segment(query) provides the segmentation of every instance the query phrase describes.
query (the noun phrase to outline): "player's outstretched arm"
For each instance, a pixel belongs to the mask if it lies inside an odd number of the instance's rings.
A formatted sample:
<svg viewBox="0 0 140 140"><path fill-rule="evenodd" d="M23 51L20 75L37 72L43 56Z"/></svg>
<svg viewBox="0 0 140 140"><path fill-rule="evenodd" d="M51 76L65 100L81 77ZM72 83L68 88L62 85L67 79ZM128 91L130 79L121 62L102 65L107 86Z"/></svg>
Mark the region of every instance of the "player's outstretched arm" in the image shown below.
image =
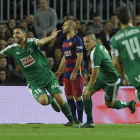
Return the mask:
<svg viewBox="0 0 140 140"><path fill-rule="evenodd" d="M57 33L61 31L62 30L57 30L57 28L55 28L51 34L50 36L46 37L43 38L37 41L37 45L40 46L41 46L49 42L53 39L59 34Z"/></svg>

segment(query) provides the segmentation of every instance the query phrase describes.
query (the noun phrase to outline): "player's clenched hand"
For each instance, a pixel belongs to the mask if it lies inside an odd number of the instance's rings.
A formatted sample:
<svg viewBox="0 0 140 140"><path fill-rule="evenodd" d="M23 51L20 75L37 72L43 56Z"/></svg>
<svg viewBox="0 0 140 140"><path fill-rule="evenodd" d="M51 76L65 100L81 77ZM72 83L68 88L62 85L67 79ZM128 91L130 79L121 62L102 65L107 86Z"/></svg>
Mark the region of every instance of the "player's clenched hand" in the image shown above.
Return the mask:
<svg viewBox="0 0 140 140"><path fill-rule="evenodd" d="M83 91L83 96L86 101L90 100L90 92L92 91L88 91L86 88L84 92Z"/></svg>
<svg viewBox="0 0 140 140"><path fill-rule="evenodd" d="M57 78L58 80L61 74L60 72L56 72L54 73Z"/></svg>
<svg viewBox="0 0 140 140"><path fill-rule="evenodd" d="M72 72L71 76L70 77L70 81L72 82L76 80L77 74L78 73Z"/></svg>

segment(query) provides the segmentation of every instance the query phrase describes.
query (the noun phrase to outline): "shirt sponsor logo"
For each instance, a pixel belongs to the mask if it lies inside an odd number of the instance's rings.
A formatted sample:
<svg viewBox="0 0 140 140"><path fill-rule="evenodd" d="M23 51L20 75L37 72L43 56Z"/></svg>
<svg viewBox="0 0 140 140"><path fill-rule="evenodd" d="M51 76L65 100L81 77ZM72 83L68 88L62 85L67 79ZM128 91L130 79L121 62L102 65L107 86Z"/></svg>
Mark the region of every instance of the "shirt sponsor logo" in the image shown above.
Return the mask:
<svg viewBox="0 0 140 140"><path fill-rule="evenodd" d="M34 62L35 64L35 61L31 55L22 59L20 59L24 67L27 67L33 64Z"/></svg>
<svg viewBox="0 0 140 140"><path fill-rule="evenodd" d="M70 49L69 51L65 51L64 54L67 58L67 56L72 56Z"/></svg>

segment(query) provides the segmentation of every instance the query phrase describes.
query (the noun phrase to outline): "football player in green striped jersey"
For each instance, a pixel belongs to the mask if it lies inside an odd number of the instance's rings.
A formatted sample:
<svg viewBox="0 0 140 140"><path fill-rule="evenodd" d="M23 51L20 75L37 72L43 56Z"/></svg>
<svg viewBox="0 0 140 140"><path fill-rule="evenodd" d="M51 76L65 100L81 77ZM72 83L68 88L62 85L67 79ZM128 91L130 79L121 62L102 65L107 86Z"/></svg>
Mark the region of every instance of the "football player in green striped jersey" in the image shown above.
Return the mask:
<svg viewBox="0 0 140 140"><path fill-rule="evenodd" d="M85 112L87 116L87 123L86 123L81 127L84 128L92 128L94 127L92 115L92 102L91 97L93 94L101 89L104 89L105 93L105 103L107 107L107 108L122 109L127 107L129 108L131 113L133 114L135 111L135 106L136 102L133 100L129 102L128 101L116 100L120 83L120 76L115 69L112 62L111 58L106 49L103 45L99 44L96 43L96 39L94 34L89 32L90 33L85 34L85 35L83 39L86 50L90 51L90 55L92 72L88 85L86 87L84 93L83 91L83 96L84 106Z"/></svg>
<svg viewBox="0 0 140 140"><path fill-rule="evenodd" d="M114 35L111 39L110 41L111 45L111 53L113 62L115 67L120 74L122 76L124 85L127 85L128 83L127 79L125 75L126 74L130 82L136 89L135 93L138 100L140 103L140 27L132 26L130 22L131 15L129 10L125 7L120 7L117 11L116 13L119 21L120 22L121 30ZM123 64L124 68L122 68L118 60L120 58Z"/></svg>
<svg viewBox="0 0 140 140"><path fill-rule="evenodd" d="M56 77L52 72L50 68L48 59L44 56L40 50L39 46L43 45L47 43L57 36L59 30L54 29L54 30L50 36L42 38L43 39L29 38L26 39L26 32L24 28L22 27L16 27L13 32L13 36L15 40L15 43L6 47L5 49L0 52L0 56L10 56L14 57L20 67L26 78L29 90L32 94L34 97L40 104L45 105L51 104L54 110L58 112L60 112L60 108L71 124L72 126L76 124L75 123L71 112L69 106L62 96L62 92L60 88L59 83ZM48 97L46 90L51 94ZM55 101L52 97L56 98L57 104Z"/></svg>

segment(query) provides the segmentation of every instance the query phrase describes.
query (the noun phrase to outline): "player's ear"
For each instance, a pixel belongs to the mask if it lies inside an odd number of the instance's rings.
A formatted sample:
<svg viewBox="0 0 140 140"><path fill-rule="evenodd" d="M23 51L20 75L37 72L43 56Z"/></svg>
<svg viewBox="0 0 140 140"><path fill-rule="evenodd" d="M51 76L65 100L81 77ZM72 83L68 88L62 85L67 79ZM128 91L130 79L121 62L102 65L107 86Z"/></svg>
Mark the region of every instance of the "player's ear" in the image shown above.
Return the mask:
<svg viewBox="0 0 140 140"><path fill-rule="evenodd" d="M96 40L94 40L94 47L96 43Z"/></svg>
<svg viewBox="0 0 140 140"><path fill-rule="evenodd" d="M26 39L27 34L25 33L23 33L23 34Z"/></svg>

